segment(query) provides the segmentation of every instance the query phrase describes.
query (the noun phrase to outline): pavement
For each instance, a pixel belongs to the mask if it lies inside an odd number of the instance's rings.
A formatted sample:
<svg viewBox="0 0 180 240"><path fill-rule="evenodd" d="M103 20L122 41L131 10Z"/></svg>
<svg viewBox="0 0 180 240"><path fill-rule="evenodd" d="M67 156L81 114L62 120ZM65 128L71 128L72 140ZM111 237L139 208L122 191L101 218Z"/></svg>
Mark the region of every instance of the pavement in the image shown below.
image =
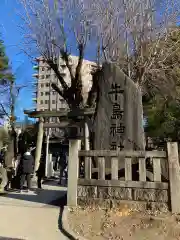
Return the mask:
<svg viewBox="0 0 180 240"><path fill-rule="evenodd" d="M24 191L23 193L11 192L0 197L0 240L6 240L10 239L19 240L67 240L69 239L65 236L64 236L60 229L61 227L61 216L62 208L65 203L66 195L66 188L59 186L56 181L49 181L44 184L42 190L35 193L33 192L27 193Z"/></svg>

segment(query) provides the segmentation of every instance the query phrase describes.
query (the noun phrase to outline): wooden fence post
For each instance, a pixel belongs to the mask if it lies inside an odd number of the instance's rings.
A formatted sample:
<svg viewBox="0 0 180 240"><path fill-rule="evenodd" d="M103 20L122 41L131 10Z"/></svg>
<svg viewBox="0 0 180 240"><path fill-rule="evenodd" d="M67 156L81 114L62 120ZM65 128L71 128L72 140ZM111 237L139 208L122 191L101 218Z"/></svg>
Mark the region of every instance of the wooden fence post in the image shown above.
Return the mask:
<svg viewBox="0 0 180 240"><path fill-rule="evenodd" d="M175 142L168 142L167 145L168 156L169 172L169 178L170 190L171 208L172 213L176 213L179 214L180 212L180 189L179 191L180 185L180 172L179 165L178 148L178 144Z"/></svg>
<svg viewBox="0 0 180 240"><path fill-rule="evenodd" d="M69 140L69 150L68 169L68 180L67 199L67 205L70 206L77 206L77 186L78 182L79 166L79 160L78 153L81 147L81 140L73 139L74 140Z"/></svg>

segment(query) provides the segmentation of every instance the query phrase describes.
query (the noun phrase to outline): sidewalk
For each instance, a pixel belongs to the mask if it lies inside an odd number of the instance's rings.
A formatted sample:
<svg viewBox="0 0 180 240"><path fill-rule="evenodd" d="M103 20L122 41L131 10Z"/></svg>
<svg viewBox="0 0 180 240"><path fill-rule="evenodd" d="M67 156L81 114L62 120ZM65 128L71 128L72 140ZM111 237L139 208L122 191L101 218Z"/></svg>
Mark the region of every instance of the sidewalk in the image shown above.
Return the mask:
<svg viewBox="0 0 180 240"><path fill-rule="evenodd" d="M32 193L28 193L24 192L20 194L13 192L8 194L4 196L0 196L0 239L7 238L7 239L36 240L68 240L59 230L60 210L61 201L53 201L60 198L66 194L66 188L60 187L54 182L47 182L46 185L43 185L43 190L38 194Z"/></svg>

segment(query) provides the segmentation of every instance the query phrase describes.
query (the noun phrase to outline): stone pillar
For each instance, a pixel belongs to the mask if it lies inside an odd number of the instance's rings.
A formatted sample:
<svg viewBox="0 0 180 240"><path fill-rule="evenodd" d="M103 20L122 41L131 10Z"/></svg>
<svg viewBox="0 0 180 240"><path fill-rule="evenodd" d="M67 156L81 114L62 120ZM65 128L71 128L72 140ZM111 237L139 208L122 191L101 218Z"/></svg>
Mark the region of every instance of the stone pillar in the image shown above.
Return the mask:
<svg viewBox="0 0 180 240"><path fill-rule="evenodd" d="M90 150L90 146L89 131L89 127L87 122L85 119L84 130L84 145L85 143L84 149L88 151ZM91 177L91 166L92 166L91 162L91 158L89 157L85 157L85 177L88 179L92 178Z"/></svg>
<svg viewBox="0 0 180 240"><path fill-rule="evenodd" d="M48 161L49 153L49 132L47 132L46 143L46 160L45 171L45 175L47 178L48 174L48 169L49 159Z"/></svg>
<svg viewBox="0 0 180 240"><path fill-rule="evenodd" d="M53 177L54 175L53 163L52 158L52 154L49 154L48 161L48 177Z"/></svg>
<svg viewBox="0 0 180 240"><path fill-rule="evenodd" d="M42 148L43 138L43 127L44 119L41 117L39 120L39 126L37 140L36 148L35 159L35 166L34 171L37 171L39 166L41 155Z"/></svg>
<svg viewBox="0 0 180 240"><path fill-rule="evenodd" d="M89 128L87 123L85 119L84 128L84 138L85 150L90 150L89 134Z"/></svg>
<svg viewBox="0 0 180 240"><path fill-rule="evenodd" d="M69 140L69 151L68 170L68 180L67 199L67 205L70 206L77 206L77 186L78 182L79 166L79 160L78 153L81 148L81 140L74 139L76 140Z"/></svg>
<svg viewBox="0 0 180 240"><path fill-rule="evenodd" d="M169 178L170 190L171 208L172 213L180 214L180 189L179 191L180 183L180 174L178 150L178 145L176 142L170 143L172 142L168 142L167 145L168 158L169 170Z"/></svg>

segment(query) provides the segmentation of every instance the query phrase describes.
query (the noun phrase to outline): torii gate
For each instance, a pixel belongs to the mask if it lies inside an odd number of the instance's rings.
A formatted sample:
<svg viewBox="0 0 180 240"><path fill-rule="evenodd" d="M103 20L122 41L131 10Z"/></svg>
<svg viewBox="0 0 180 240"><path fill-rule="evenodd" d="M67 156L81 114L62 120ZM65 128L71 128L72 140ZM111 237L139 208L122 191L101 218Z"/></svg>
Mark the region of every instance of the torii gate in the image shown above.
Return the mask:
<svg viewBox="0 0 180 240"><path fill-rule="evenodd" d="M77 108L77 109L70 110L52 111L36 111L24 110L24 114L28 115L28 117L33 118L38 118L39 120L38 132L36 148L35 161L35 172L38 169L40 160L42 147L43 137L43 132L44 134L43 128L72 128L76 131L72 131L72 135L70 137L74 138L77 137L78 133L77 129L80 127L84 127L84 136L85 150L90 150L89 147L89 131L87 123L87 117L91 117L94 114L95 110L94 108L87 108L81 109ZM61 120L60 121L59 123L44 123L44 118L49 118L51 117L57 117Z"/></svg>

